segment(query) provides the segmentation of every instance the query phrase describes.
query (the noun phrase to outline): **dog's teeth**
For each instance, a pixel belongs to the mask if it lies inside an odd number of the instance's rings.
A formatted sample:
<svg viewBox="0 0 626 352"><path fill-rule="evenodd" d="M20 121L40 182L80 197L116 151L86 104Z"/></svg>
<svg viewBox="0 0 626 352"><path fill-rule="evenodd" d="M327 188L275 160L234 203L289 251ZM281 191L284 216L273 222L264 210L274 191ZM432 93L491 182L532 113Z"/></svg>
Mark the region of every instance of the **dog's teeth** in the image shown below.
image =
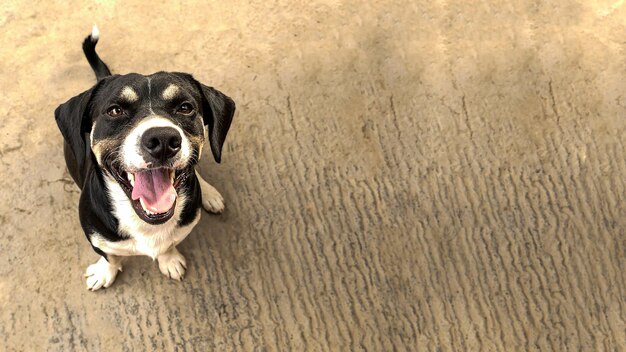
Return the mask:
<svg viewBox="0 0 626 352"><path fill-rule="evenodd" d="M148 211L146 205L144 203L142 198L138 199L140 200L140 203L143 209L143 210L147 212Z"/></svg>
<svg viewBox="0 0 626 352"><path fill-rule="evenodd" d="M140 203L145 213L149 215L155 215L156 213L149 210L145 204L144 203L142 198L140 198Z"/></svg>
<svg viewBox="0 0 626 352"><path fill-rule="evenodd" d="M171 170L170 173L170 179L172 183L174 182L175 172L175 170Z"/></svg>

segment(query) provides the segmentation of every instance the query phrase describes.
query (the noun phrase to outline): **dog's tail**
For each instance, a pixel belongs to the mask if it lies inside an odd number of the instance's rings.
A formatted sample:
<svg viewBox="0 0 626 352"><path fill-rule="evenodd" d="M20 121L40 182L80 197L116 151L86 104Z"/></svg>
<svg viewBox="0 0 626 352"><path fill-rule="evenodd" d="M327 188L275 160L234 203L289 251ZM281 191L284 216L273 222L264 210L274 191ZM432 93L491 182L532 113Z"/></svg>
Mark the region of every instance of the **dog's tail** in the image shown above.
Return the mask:
<svg viewBox="0 0 626 352"><path fill-rule="evenodd" d="M99 31L96 25L94 24L91 34L87 36L83 42L83 51L91 67L94 71L96 75L98 81L105 77L110 76L111 72L107 66L100 58L96 52L95 48L99 39Z"/></svg>

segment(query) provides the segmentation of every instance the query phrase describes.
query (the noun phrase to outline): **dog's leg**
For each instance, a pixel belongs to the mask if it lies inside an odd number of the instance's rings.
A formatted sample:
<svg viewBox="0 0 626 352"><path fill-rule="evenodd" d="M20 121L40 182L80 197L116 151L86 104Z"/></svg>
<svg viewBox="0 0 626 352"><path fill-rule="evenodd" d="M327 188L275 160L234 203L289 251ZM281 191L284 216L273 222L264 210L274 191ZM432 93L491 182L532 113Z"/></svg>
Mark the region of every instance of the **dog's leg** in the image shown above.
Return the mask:
<svg viewBox="0 0 626 352"><path fill-rule="evenodd" d="M196 169L196 175L198 179L201 188L202 198L202 203L205 210L212 213L222 213L225 207L224 200L221 194L212 186L201 177L201 176Z"/></svg>
<svg viewBox="0 0 626 352"><path fill-rule="evenodd" d="M137 255L135 248L135 242L130 240L125 240L114 242L108 241L104 239L99 235L95 234L91 236L90 241L94 247L96 247L107 254L107 256L112 255L117 257L122 256L130 256Z"/></svg>
<svg viewBox="0 0 626 352"><path fill-rule="evenodd" d="M175 246L172 246L169 250L157 256L158 263L160 271L165 275L172 279L178 280L178 281L182 280L186 270L186 261L182 254L177 250Z"/></svg>
<svg viewBox="0 0 626 352"><path fill-rule="evenodd" d="M103 287L106 288L110 286L115 281L118 271L122 271L122 258L114 255L107 255L108 260L102 257L94 264L90 265L85 272L87 288L92 291L95 291Z"/></svg>

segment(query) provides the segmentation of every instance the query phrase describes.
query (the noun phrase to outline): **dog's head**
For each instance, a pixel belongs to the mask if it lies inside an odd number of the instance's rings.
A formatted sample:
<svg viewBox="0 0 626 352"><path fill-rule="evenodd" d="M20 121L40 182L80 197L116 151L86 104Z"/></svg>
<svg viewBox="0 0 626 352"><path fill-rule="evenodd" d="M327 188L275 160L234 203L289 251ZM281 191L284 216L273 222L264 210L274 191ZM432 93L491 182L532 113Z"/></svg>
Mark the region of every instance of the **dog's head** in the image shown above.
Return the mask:
<svg viewBox="0 0 626 352"><path fill-rule="evenodd" d="M222 148L235 111L235 104L231 99L215 89L201 84L188 74L160 72L149 76L134 74L107 77L98 82L95 86L58 107L55 112L56 120L81 169L92 152L106 176L115 180L129 197L138 216L150 224L162 223L172 218L179 189L186 179L193 174L195 165L199 159L208 134L212 152L216 161L220 162Z"/></svg>

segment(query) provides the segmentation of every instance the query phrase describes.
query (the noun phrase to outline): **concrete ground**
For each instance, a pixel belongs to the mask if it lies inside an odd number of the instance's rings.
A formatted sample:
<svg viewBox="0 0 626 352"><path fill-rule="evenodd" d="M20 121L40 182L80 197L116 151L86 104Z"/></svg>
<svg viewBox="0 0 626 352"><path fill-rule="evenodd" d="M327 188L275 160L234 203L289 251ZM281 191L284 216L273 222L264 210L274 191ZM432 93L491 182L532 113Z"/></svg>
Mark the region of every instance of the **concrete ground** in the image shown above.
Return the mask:
<svg viewBox="0 0 626 352"><path fill-rule="evenodd" d="M0 114L0 351L137 351L150 350L385 351L426 350L505 351L626 350L626 200L626 6L623 1L450 3L445 1L365 2L217 2L206 5L103 1L86 3L3 2L0 14L0 67L2 98ZM52 114L57 105L90 87L95 81L79 46L95 21L102 31L99 52L115 73L184 70L233 97L239 106L220 166L205 157L199 169L226 196L227 210L222 216L206 215L180 248L190 268L182 284L165 278L149 258L132 258L111 288L94 293L86 291L83 273L97 258L84 238L77 216L78 192L64 166L61 137Z"/></svg>

